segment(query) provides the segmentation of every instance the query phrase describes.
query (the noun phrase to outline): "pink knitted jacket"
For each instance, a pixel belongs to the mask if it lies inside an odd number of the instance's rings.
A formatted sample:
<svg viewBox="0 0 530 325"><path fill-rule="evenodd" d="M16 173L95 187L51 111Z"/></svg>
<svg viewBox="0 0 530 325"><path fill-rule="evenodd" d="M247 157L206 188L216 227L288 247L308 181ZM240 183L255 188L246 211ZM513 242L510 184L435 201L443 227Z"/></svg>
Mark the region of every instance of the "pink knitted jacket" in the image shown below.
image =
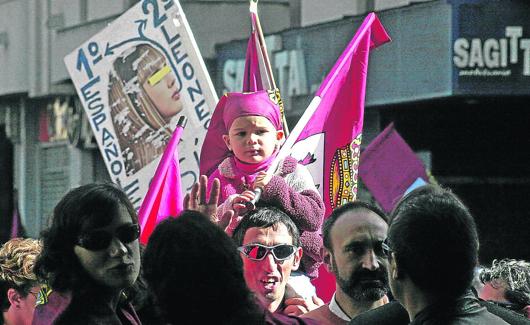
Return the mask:
<svg viewBox="0 0 530 325"><path fill-rule="evenodd" d="M301 237L301 245L303 249L303 255L301 263L302 271L311 278L318 277L318 269L323 260L320 254L322 244L322 238L320 234L325 209L323 201L314 185L312 177L306 167L299 164L293 157L288 157L280 163L278 170L264 189L261 196L261 201L280 208L288 214L300 231ZM208 189L215 178L219 178L221 185L220 204L216 216L221 217L226 209L231 208L233 198L247 189L251 188L251 184L246 184L244 178L235 176L233 157L227 157L209 178Z"/></svg>

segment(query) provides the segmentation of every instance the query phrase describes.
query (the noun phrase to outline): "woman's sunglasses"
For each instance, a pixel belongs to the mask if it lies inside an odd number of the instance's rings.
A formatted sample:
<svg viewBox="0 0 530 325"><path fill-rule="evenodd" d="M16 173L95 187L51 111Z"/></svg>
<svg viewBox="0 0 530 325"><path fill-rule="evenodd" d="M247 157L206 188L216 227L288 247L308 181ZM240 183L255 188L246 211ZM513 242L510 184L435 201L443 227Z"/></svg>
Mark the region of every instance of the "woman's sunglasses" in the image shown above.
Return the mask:
<svg viewBox="0 0 530 325"><path fill-rule="evenodd" d="M85 233L80 236L77 244L82 247L86 249L94 251L108 248L112 241L114 237L115 237L123 243L126 244L130 243L139 238L140 232L140 226L137 224L128 224L119 227L115 229L113 233L105 230L96 230Z"/></svg>
<svg viewBox="0 0 530 325"><path fill-rule="evenodd" d="M237 248L242 253L248 258L255 261L260 261L264 259L270 251L275 259L275 260L279 261L283 261L288 259L294 254L296 250L296 246L291 245L287 244L281 244L270 247L259 244L248 244Z"/></svg>

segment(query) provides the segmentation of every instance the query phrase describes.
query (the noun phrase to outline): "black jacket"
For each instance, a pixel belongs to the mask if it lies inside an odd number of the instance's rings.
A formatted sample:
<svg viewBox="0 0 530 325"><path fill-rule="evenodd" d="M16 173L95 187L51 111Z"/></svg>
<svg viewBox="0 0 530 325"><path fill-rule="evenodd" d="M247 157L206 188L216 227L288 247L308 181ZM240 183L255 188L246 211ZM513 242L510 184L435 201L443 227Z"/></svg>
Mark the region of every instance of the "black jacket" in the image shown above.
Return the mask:
<svg viewBox="0 0 530 325"><path fill-rule="evenodd" d="M392 325L405 325L410 323L407 312L403 306L396 301L394 301L372 310L362 313L353 319L350 323L354 325L365 324ZM477 316L471 316L467 319L472 319L478 321L472 324L491 324L482 322L480 318L488 312L501 318L505 323L499 323L501 324L530 325L530 320L529 320L523 316L512 311L489 302L484 301L477 299L470 292L465 295L470 303L469 307L473 307L470 312L473 313L473 309ZM416 319L421 322L430 316L428 311L424 318ZM487 311L480 311L480 307L485 307ZM492 320L493 324L499 324L498 320ZM475 300L476 304L470 302ZM417 316L421 316L422 312L421 313ZM427 322L426 324L433 324ZM473 317L478 317L474 319ZM415 324L419 323L411 323Z"/></svg>

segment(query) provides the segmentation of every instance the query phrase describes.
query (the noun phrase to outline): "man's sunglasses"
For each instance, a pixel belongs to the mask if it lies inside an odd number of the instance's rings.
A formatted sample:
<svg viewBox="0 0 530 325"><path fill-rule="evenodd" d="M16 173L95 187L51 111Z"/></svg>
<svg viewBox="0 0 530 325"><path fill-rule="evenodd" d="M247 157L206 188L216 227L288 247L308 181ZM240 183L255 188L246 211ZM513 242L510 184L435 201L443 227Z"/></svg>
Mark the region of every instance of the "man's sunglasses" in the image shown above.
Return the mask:
<svg viewBox="0 0 530 325"><path fill-rule="evenodd" d="M113 233L105 230L95 230L82 234L79 238L77 244L82 247L86 249L94 251L108 248L112 241L115 236L119 240L124 244L130 243L139 238L140 232L140 226L137 224L128 224L119 227L115 229Z"/></svg>
<svg viewBox="0 0 530 325"><path fill-rule="evenodd" d="M297 247L292 245L286 244L281 244L269 247L259 244L248 244L237 248L242 253L248 258L255 261L262 261L270 251L275 259L275 260L279 261L283 261L289 259L296 251Z"/></svg>

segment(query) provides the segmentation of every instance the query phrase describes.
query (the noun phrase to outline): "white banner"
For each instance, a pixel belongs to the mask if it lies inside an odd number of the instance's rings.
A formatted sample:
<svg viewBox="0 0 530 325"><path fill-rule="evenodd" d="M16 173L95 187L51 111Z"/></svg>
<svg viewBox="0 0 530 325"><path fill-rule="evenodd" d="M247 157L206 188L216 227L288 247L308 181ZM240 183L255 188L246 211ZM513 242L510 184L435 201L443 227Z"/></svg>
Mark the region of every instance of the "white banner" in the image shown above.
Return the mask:
<svg viewBox="0 0 530 325"><path fill-rule="evenodd" d="M86 113L111 178L123 188L137 209L140 205L165 147L180 115L187 115L188 123L179 146L180 165L183 189L187 192L198 179L200 149L213 111L218 99L188 23L178 0L143 0L126 12L103 30L64 58L65 63Z"/></svg>

